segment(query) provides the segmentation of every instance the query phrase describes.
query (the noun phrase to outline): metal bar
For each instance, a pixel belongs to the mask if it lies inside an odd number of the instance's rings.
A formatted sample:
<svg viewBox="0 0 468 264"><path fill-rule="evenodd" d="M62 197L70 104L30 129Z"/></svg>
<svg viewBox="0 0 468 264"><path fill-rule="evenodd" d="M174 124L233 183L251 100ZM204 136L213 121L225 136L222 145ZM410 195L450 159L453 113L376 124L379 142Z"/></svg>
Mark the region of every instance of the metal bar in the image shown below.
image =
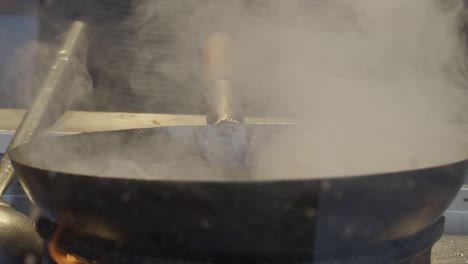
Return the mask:
<svg viewBox="0 0 468 264"><path fill-rule="evenodd" d="M55 57L43 84L34 102L24 117L20 125L11 141L7 150L0 163L0 198L8 187L14 175L14 171L8 156L8 150L20 144L30 141L33 137L46 128L55 123L72 102L74 98L68 98L71 96L64 96L64 87L72 84L74 79L73 74L75 74L76 60L74 59L86 43L84 33L86 25L82 22L77 21L72 23L67 31L66 36ZM70 93L70 91L65 92Z"/></svg>
<svg viewBox="0 0 468 264"><path fill-rule="evenodd" d="M151 113L102 112L77 111L66 111L57 122L48 129L48 131L60 133L75 133L80 132L103 131L153 127L162 126L190 126L207 125L206 115L165 114ZM23 109L0 109L0 132L14 132L18 127L25 112ZM250 124L288 123L293 123L298 121L296 120L277 118L250 117L245 117L245 123ZM0 142L0 153L2 151Z"/></svg>

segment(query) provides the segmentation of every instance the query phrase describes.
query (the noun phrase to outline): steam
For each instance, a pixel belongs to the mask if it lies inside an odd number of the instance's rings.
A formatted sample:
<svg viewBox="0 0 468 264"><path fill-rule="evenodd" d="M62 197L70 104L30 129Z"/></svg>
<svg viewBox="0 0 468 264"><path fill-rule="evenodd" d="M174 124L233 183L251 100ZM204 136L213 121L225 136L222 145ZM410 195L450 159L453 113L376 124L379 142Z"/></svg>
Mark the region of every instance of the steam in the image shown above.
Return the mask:
<svg viewBox="0 0 468 264"><path fill-rule="evenodd" d="M28 107L32 102L38 89L43 81L51 62L51 58L53 57L53 48L51 44L47 44L36 41L32 41L21 47L12 54L9 55L10 60L15 62L4 69L2 79L2 89L0 90L2 94L2 105L9 107Z"/></svg>
<svg viewBox="0 0 468 264"><path fill-rule="evenodd" d="M347 174L418 168L463 159L468 154L462 126L467 117L468 96L463 68L466 44L460 31L463 1L416 0L375 1L371 0L291 1L270 0L266 1L205 1L203 5L189 1L183 3L140 1L138 10L142 10L142 17L170 17L176 14L183 17L175 35L174 56L158 64L159 68L169 80L186 72L189 81L200 83L196 76L201 76L201 62L195 56L183 64L176 63L180 51L194 50L202 45L208 34L218 31L226 31L232 35L235 56L233 78L235 86L251 109L259 108L266 116L291 116L299 119L301 130L281 132L258 161L256 177L275 174L275 170L284 176L288 170L330 175Z"/></svg>
<svg viewBox="0 0 468 264"><path fill-rule="evenodd" d="M161 44L148 43L135 53L139 65L156 74L147 78L157 83L156 79L175 80L197 91L187 90L198 95L203 84L200 80L202 69L200 50L208 34L218 31L228 31L232 36L235 55L233 78L250 111L245 114L302 117L312 121L343 120L350 119L375 122L392 120L396 123L407 122L454 122L465 118L463 112L466 101L465 79L457 73L464 56L464 46L460 34L461 13L463 9L463 1L453 0L388 1L384 3L368 0L343 0L321 1L300 0L286 1L273 0L263 1L204 1L202 5L196 1L156 1L145 0L136 2L130 23L137 24L139 29L132 40L142 44L151 34L156 22L169 29L168 40ZM129 69L130 87L137 90L141 81L140 69ZM166 56L161 56L161 50L165 51ZM168 87L168 93L176 87Z"/></svg>
<svg viewBox="0 0 468 264"><path fill-rule="evenodd" d="M253 177L275 177L286 176L291 170L299 174L305 171L313 174L333 176L348 174L419 168L466 158L468 151L465 140L468 98L464 68L465 45L461 27L463 11L463 0L400 0L386 1L364 0L331 0L327 1L289 0L224 1L219 0L193 1L164 1L142 0L131 3L130 18L94 31L94 36L101 34L117 34L119 27L133 30L121 37L108 37L116 43L99 43L94 46L96 56L91 64L105 76L116 81L124 80L126 87L135 93L152 85L162 85L169 95L181 84L188 92L198 95L203 90L201 48L208 34L218 31L225 31L232 35L234 56L232 77L235 86L248 107L246 114L296 118L301 125L293 129L278 129L277 137L256 156ZM200 104L199 96L191 96L189 104ZM125 42L134 42L136 49L125 50ZM163 34L154 32L158 25L169 30ZM110 67L117 64L125 69L124 75L116 68ZM158 43L153 42L155 33L159 39ZM130 58L129 64L123 63L124 58Z"/></svg>

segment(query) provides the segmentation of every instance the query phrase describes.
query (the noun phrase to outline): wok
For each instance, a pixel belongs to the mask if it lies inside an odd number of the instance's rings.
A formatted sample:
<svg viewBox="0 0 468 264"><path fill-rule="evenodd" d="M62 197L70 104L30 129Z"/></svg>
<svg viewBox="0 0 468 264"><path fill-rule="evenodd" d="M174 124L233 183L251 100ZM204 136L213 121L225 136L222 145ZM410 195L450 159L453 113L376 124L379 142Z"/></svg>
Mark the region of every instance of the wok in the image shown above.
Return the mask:
<svg viewBox="0 0 468 264"><path fill-rule="evenodd" d="M433 156L442 156L456 145L450 144L440 145L424 140L418 142L431 146L428 151L417 153L424 162L407 166L400 162L382 170L349 170L340 162L357 158L357 154L339 158L341 151L332 152L328 163L319 160L318 164L323 170L302 169L307 162L296 162L303 157L313 161L326 155L302 142L295 132L299 131L322 144L329 144L343 137L334 137L330 131L321 127L325 133L310 137L313 131L298 125L244 125L236 122L239 118L229 79L226 75L226 37L216 36L207 58L209 87L206 93L211 125L196 127L165 127L89 133L57 137L43 137L17 147L9 152L10 159L29 197L43 212L45 216L83 239L107 245L138 254L213 261L244 261L252 259L263 261L304 261L350 255L378 244L415 234L438 220L462 186L468 163L463 155L448 157L431 162ZM394 159L383 146L383 153L369 151L361 163L377 155L381 160ZM336 166L344 169L328 173L321 173ZM290 139L299 144L288 150ZM311 152L292 152L303 149Z"/></svg>
<svg viewBox="0 0 468 264"><path fill-rule="evenodd" d="M202 158L199 166L188 166L184 159L199 156L199 149L194 138L209 127L166 127L90 133L47 138L19 146L10 152L10 157L28 195L43 211L46 217L85 237L89 235L116 242L122 249L149 254L206 259L244 258L303 260L351 253L372 245L414 234L437 221L462 186L468 162L463 160L438 166L386 173L329 177L315 176L304 170L303 177L277 179L266 177L261 178L251 173L218 176ZM254 158L281 129L273 125L246 125L249 155ZM109 167L116 166L111 160L123 161L134 160L142 169L153 163L181 160L170 169L181 167L185 173L176 177L150 170L149 174L136 170L132 174L126 165L109 172Z"/></svg>

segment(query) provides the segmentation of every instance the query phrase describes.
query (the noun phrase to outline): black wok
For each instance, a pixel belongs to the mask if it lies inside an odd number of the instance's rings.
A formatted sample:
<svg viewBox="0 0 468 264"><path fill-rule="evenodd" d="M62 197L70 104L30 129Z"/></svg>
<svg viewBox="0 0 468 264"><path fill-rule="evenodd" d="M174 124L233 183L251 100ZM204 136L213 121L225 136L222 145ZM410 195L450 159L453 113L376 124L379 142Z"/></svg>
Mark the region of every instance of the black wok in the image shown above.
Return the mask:
<svg viewBox="0 0 468 264"><path fill-rule="evenodd" d="M312 258L326 258L333 255L343 255L366 247L413 234L436 222L462 186L468 162L464 160L434 167L361 176L331 177L309 176L305 170L303 177L289 179L285 174L283 179L259 178L249 173L219 177L202 158L198 161L208 170L187 166L185 175L174 179L150 170L151 177L137 170L133 175L126 171L113 170L109 176L109 160L134 160L141 168L157 161L182 160L199 156L199 149L194 138L211 126L201 127L157 128L88 133L59 137L46 138L19 146L10 152L10 158L29 196L43 211L46 217L85 237L90 234L105 240L115 241L117 246L139 253L205 259L241 258L246 257L265 259L294 259L299 261ZM245 125L249 149L245 153L254 159L279 130L275 125ZM183 162L174 167L185 166Z"/></svg>

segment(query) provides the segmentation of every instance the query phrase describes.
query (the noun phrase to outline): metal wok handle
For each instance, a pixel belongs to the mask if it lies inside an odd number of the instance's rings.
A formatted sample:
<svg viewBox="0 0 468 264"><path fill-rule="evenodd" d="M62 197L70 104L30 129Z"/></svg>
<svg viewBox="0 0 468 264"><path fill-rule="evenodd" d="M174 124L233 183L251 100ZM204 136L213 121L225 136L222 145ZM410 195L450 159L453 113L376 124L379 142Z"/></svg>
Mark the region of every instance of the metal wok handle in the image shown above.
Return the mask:
<svg viewBox="0 0 468 264"><path fill-rule="evenodd" d="M85 32L86 24L77 20L71 24L65 35L65 38L57 52L47 75L32 105L23 118L0 163L0 198L2 197L9 185L14 175L14 171L8 154L9 150L21 144L29 141L35 136L57 121L64 112L74 103L78 96L68 96L69 90L65 86L71 85L77 76L80 77L90 78L87 74L83 74L83 72L77 72L81 67L81 65L77 65L74 57L79 57L84 56L86 41ZM87 91L73 91L74 95L81 94ZM92 82L89 80L84 80L86 84Z"/></svg>
<svg viewBox="0 0 468 264"><path fill-rule="evenodd" d="M241 112L238 97L233 89L232 80L230 79L231 69L230 70L231 43L230 36L226 33L218 32L210 35L207 40L204 51L205 79L207 83L205 87L204 94L205 103L207 108L207 122L210 124L215 124L227 122L243 122L243 116Z"/></svg>

